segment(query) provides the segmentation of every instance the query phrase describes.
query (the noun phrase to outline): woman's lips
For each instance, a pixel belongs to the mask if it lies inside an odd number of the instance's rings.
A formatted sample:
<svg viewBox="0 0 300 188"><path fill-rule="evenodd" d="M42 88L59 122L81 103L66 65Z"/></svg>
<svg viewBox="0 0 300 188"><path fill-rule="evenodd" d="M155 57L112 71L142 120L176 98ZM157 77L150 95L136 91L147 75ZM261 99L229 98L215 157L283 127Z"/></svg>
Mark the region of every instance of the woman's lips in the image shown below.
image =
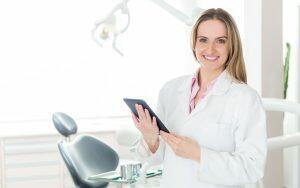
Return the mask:
<svg viewBox="0 0 300 188"><path fill-rule="evenodd" d="M203 55L203 58L209 61L215 61L220 57L218 56L213 56Z"/></svg>

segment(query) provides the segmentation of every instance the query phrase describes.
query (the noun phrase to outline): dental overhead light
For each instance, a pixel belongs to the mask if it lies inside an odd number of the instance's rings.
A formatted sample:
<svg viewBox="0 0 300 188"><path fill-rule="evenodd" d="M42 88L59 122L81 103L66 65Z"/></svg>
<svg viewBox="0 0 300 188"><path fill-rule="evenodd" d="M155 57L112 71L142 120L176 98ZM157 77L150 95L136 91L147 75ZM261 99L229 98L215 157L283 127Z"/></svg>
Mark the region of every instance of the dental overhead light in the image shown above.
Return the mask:
<svg viewBox="0 0 300 188"><path fill-rule="evenodd" d="M116 43L117 37L121 34L125 32L128 28L130 21L130 15L129 10L127 4L129 0L122 0L122 2L118 4L108 13L106 17L95 22L95 26L92 31L92 37L94 41L98 43L102 48L104 41L111 39L112 41L112 46L114 50L122 56L123 56L123 53L117 48ZM202 12L204 11L203 9L199 8L194 8L192 12L192 16L190 17L183 13L164 1L165 0L150 0L187 25L188 26L192 26L196 17ZM121 27L117 25L117 15L119 11L122 15L127 17L127 22L124 26L120 28Z"/></svg>
<svg viewBox="0 0 300 188"><path fill-rule="evenodd" d="M113 49L117 52L122 56L123 56L122 52L116 47L116 40L119 34L121 34L126 31L129 25L130 21L130 16L129 11L127 5L128 0L123 0L122 2L118 4L108 13L106 17L95 22L95 26L92 31L92 37L102 48L102 41L109 40L107 39L112 38L112 45ZM117 25L117 21L116 16L118 12L119 10L123 15L127 16L127 24L122 28L118 28Z"/></svg>

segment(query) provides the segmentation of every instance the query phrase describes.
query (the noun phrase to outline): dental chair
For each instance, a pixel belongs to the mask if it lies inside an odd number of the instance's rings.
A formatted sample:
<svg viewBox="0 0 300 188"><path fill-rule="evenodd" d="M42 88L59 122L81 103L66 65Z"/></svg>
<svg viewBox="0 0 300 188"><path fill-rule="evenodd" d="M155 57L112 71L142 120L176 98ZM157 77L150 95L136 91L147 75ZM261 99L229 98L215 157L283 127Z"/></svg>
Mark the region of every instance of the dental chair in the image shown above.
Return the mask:
<svg viewBox="0 0 300 188"><path fill-rule="evenodd" d="M77 134L77 126L75 122L71 117L66 114L59 112L53 113L52 119L55 127L59 133L65 137L65 140L60 141L58 144L58 148L61 155L64 161L76 187L85 188L102 188L107 187L108 183L104 182L89 180L88 179L89 176L110 171L114 170L117 168L119 161L119 156L112 148L91 135L81 135L77 136L74 140L70 141L70 135Z"/></svg>

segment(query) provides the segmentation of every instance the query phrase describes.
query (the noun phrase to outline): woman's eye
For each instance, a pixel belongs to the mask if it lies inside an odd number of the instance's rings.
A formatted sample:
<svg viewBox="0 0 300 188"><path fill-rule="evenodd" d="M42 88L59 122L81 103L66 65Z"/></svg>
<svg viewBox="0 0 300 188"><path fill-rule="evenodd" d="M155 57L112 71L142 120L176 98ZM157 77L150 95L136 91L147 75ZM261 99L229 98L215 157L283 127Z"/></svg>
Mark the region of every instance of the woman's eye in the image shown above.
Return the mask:
<svg viewBox="0 0 300 188"><path fill-rule="evenodd" d="M207 39L203 38L201 38L200 37L199 42L203 43L207 42Z"/></svg>
<svg viewBox="0 0 300 188"><path fill-rule="evenodd" d="M217 42L221 44L225 44L226 42L226 40L224 39L218 39Z"/></svg>

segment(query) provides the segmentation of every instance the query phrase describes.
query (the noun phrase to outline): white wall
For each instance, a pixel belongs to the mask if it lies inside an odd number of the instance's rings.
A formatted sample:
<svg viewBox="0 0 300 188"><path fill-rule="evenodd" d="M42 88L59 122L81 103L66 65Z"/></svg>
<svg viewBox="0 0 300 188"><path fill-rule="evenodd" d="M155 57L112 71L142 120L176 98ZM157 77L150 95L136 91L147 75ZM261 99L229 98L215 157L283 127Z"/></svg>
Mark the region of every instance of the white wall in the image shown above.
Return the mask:
<svg viewBox="0 0 300 188"><path fill-rule="evenodd" d="M284 58L286 54L286 48L285 43L288 42L291 44L291 49L289 77L287 97L287 100L296 102L300 102L300 75L299 52L299 42L300 12L299 8L300 4L300 0L291 0L287 1L283 1L283 44ZM299 176L300 170L300 166L299 159L300 161L299 147L293 147L284 150L284 175L285 173L284 182L285 186L289 188L292 187L300 187L300 180ZM288 134L300 131L299 125L300 121L298 116L286 113L284 121L284 134Z"/></svg>
<svg viewBox="0 0 300 188"><path fill-rule="evenodd" d="M248 79L248 84L257 90L261 95L262 89L262 65L261 67L262 61L261 57L262 55L261 43L262 37L262 19L261 21L262 15L262 6L260 0L253 0L249 1L245 0L243 9L244 19L244 42L244 56L246 64L247 73Z"/></svg>
<svg viewBox="0 0 300 188"><path fill-rule="evenodd" d="M262 71L262 97L282 98L283 94L283 86L282 45L282 0L263 0L262 3L262 36L261 40L262 48L262 65L261 63ZM266 172L264 180L265 187L281 188L283 184L283 150L276 150L274 151L269 151L268 154ZM279 136L283 134L283 114L276 112L267 112L267 132L269 137Z"/></svg>
<svg viewBox="0 0 300 188"><path fill-rule="evenodd" d="M96 20L104 17L109 10L120 1L102 1L94 0L87 2L75 0L60 1L56 0L44 2L33 0L24 1L20 0L0 1L0 20L1 24L0 35L1 66L0 73L0 85L1 89L0 100L0 124L6 121L46 119L51 118L52 112L61 111L74 114L75 117L94 117L106 115L130 115L129 110L122 100L123 97L143 98L154 108L156 104L158 93L163 84L172 78L186 74L185 65L195 63L191 60L189 45L184 24L154 4L150 1L129 1L129 7L132 19L128 30L118 38L117 45L124 54L124 59L113 51L110 43L105 43L103 49L91 39L91 31Z"/></svg>

